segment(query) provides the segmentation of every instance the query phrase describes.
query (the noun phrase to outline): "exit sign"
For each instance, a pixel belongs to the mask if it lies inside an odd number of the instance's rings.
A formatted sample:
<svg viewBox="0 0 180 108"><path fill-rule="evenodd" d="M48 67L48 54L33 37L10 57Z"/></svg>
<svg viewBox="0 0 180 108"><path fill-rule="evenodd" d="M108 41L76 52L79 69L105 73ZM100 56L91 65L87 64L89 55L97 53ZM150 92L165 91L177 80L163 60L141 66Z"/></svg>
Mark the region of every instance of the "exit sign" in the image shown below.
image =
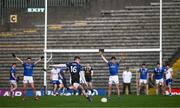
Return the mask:
<svg viewBox="0 0 180 108"><path fill-rule="evenodd" d="M42 13L46 10L43 8L28 8L28 10L27 11L31 13Z"/></svg>

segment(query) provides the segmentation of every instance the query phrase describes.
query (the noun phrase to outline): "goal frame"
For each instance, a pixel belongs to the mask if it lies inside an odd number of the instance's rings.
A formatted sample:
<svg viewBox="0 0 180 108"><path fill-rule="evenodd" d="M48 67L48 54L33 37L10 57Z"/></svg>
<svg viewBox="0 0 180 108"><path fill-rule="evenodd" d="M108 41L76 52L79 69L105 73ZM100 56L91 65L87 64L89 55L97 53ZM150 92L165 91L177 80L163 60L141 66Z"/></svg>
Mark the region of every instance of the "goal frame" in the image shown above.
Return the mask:
<svg viewBox="0 0 180 108"><path fill-rule="evenodd" d="M45 17L44 15L45 19L44 34L44 86L46 89L47 85L47 81L46 76L47 78L47 72L45 71L47 68L47 63L49 60L47 58L47 53L56 53L60 52L58 53L64 52L62 53L67 52L67 53L70 52L92 52L96 53L94 52L99 52L99 49L47 49L47 24L48 18L47 20L48 12L47 14L48 10L48 7L47 0L45 0ZM159 48L155 48L143 49L104 49L104 52L159 52L159 62L161 67L162 65L162 0L160 0L160 19L159 34Z"/></svg>

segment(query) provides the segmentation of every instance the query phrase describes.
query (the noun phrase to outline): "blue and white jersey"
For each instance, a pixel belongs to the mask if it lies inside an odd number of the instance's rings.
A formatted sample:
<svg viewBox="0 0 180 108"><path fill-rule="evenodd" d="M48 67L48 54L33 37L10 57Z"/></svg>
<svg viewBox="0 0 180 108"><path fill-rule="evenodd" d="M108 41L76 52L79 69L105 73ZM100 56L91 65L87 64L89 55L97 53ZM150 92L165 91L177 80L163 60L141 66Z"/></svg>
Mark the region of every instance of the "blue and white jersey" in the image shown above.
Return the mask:
<svg viewBox="0 0 180 108"><path fill-rule="evenodd" d="M35 65L34 63L23 63L24 71L24 76L32 76L33 72L33 67L34 69Z"/></svg>
<svg viewBox="0 0 180 108"><path fill-rule="evenodd" d="M9 77L10 80L15 80L13 76L12 75L13 72L15 77L16 71L16 69L12 66L9 71L10 75L10 79Z"/></svg>
<svg viewBox="0 0 180 108"><path fill-rule="evenodd" d="M147 77L148 73L148 69L146 68L140 68L139 71L140 75L140 79L147 79L148 75Z"/></svg>
<svg viewBox="0 0 180 108"><path fill-rule="evenodd" d="M171 79L172 79L172 77L173 69L171 68L167 69L166 69L165 73L166 77L166 80Z"/></svg>
<svg viewBox="0 0 180 108"><path fill-rule="evenodd" d="M51 71L51 79L54 81L58 81L59 79L59 75L60 69L58 68L53 68Z"/></svg>
<svg viewBox="0 0 180 108"><path fill-rule="evenodd" d="M108 62L109 72L110 76L114 76L119 74L118 73L119 63L117 63L113 64L112 62Z"/></svg>
<svg viewBox="0 0 180 108"><path fill-rule="evenodd" d="M155 79L157 79L158 80L163 78L164 72L164 68L156 68L154 69Z"/></svg>

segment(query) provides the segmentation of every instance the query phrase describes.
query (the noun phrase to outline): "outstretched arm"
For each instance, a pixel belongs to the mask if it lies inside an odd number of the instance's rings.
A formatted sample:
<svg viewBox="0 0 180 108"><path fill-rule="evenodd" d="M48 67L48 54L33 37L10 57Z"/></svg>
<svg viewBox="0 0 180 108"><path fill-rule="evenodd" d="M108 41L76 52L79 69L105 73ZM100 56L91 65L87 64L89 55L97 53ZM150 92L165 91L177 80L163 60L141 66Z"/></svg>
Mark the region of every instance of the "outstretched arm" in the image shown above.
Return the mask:
<svg viewBox="0 0 180 108"><path fill-rule="evenodd" d="M48 66L55 67L67 67L67 65L65 64L53 64L55 65L50 65Z"/></svg>
<svg viewBox="0 0 180 108"><path fill-rule="evenodd" d="M40 58L34 63L35 65L41 61L44 57L45 56L41 56L41 58Z"/></svg>
<svg viewBox="0 0 180 108"><path fill-rule="evenodd" d="M107 63L108 63L108 61L104 56L102 51L100 49L99 53L100 53L102 59Z"/></svg>
<svg viewBox="0 0 180 108"><path fill-rule="evenodd" d="M119 61L120 63L123 59L124 60L125 57L123 51L122 53L120 53Z"/></svg>
<svg viewBox="0 0 180 108"><path fill-rule="evenodd" d="M15 53L11 53L13 54L11 55L23 64L23 62L20 58L15 55Z"/></svg>

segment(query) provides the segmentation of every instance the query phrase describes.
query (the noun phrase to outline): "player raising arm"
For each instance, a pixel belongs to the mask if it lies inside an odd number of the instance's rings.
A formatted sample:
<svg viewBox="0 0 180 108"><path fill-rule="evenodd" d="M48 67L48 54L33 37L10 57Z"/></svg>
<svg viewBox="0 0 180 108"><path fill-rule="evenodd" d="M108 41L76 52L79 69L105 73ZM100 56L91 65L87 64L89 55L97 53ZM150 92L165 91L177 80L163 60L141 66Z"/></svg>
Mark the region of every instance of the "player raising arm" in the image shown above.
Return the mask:
<svg viewBox="0 0 180 108"><path fill-rule="evenodd" d="M109 78L108 91L108 98L110 98L112 89L112 84L114 83L116 87L116 91L118 96L120 96L119 81L118 74L119 62L116 61L116 57L114 56L111 57L111 61L109 61L104 57L103 52L102 50L99 50L101 56L105 63L107 63L107 64L109 68L109 76L110 74Z"/></svg>
<svg viewBox="0 0 180 108"><path fill-rule="evenodd" d="M22 60L13 53L12 56L18 60L19 61L20 61L24 68L24 70L23 77L24 75L23 80L23 89L22 87L23 95L23 101L25 99L26 89L28 82L30 84L34 94L35 100L38 100L38 97L36 95L36 90L34 85L33 76L33 69L36 65L38 63L44 58L43 56L36 61L34 62L32 62L31 57L29 57L25 60L27 61L24 61Z"/></svg>

